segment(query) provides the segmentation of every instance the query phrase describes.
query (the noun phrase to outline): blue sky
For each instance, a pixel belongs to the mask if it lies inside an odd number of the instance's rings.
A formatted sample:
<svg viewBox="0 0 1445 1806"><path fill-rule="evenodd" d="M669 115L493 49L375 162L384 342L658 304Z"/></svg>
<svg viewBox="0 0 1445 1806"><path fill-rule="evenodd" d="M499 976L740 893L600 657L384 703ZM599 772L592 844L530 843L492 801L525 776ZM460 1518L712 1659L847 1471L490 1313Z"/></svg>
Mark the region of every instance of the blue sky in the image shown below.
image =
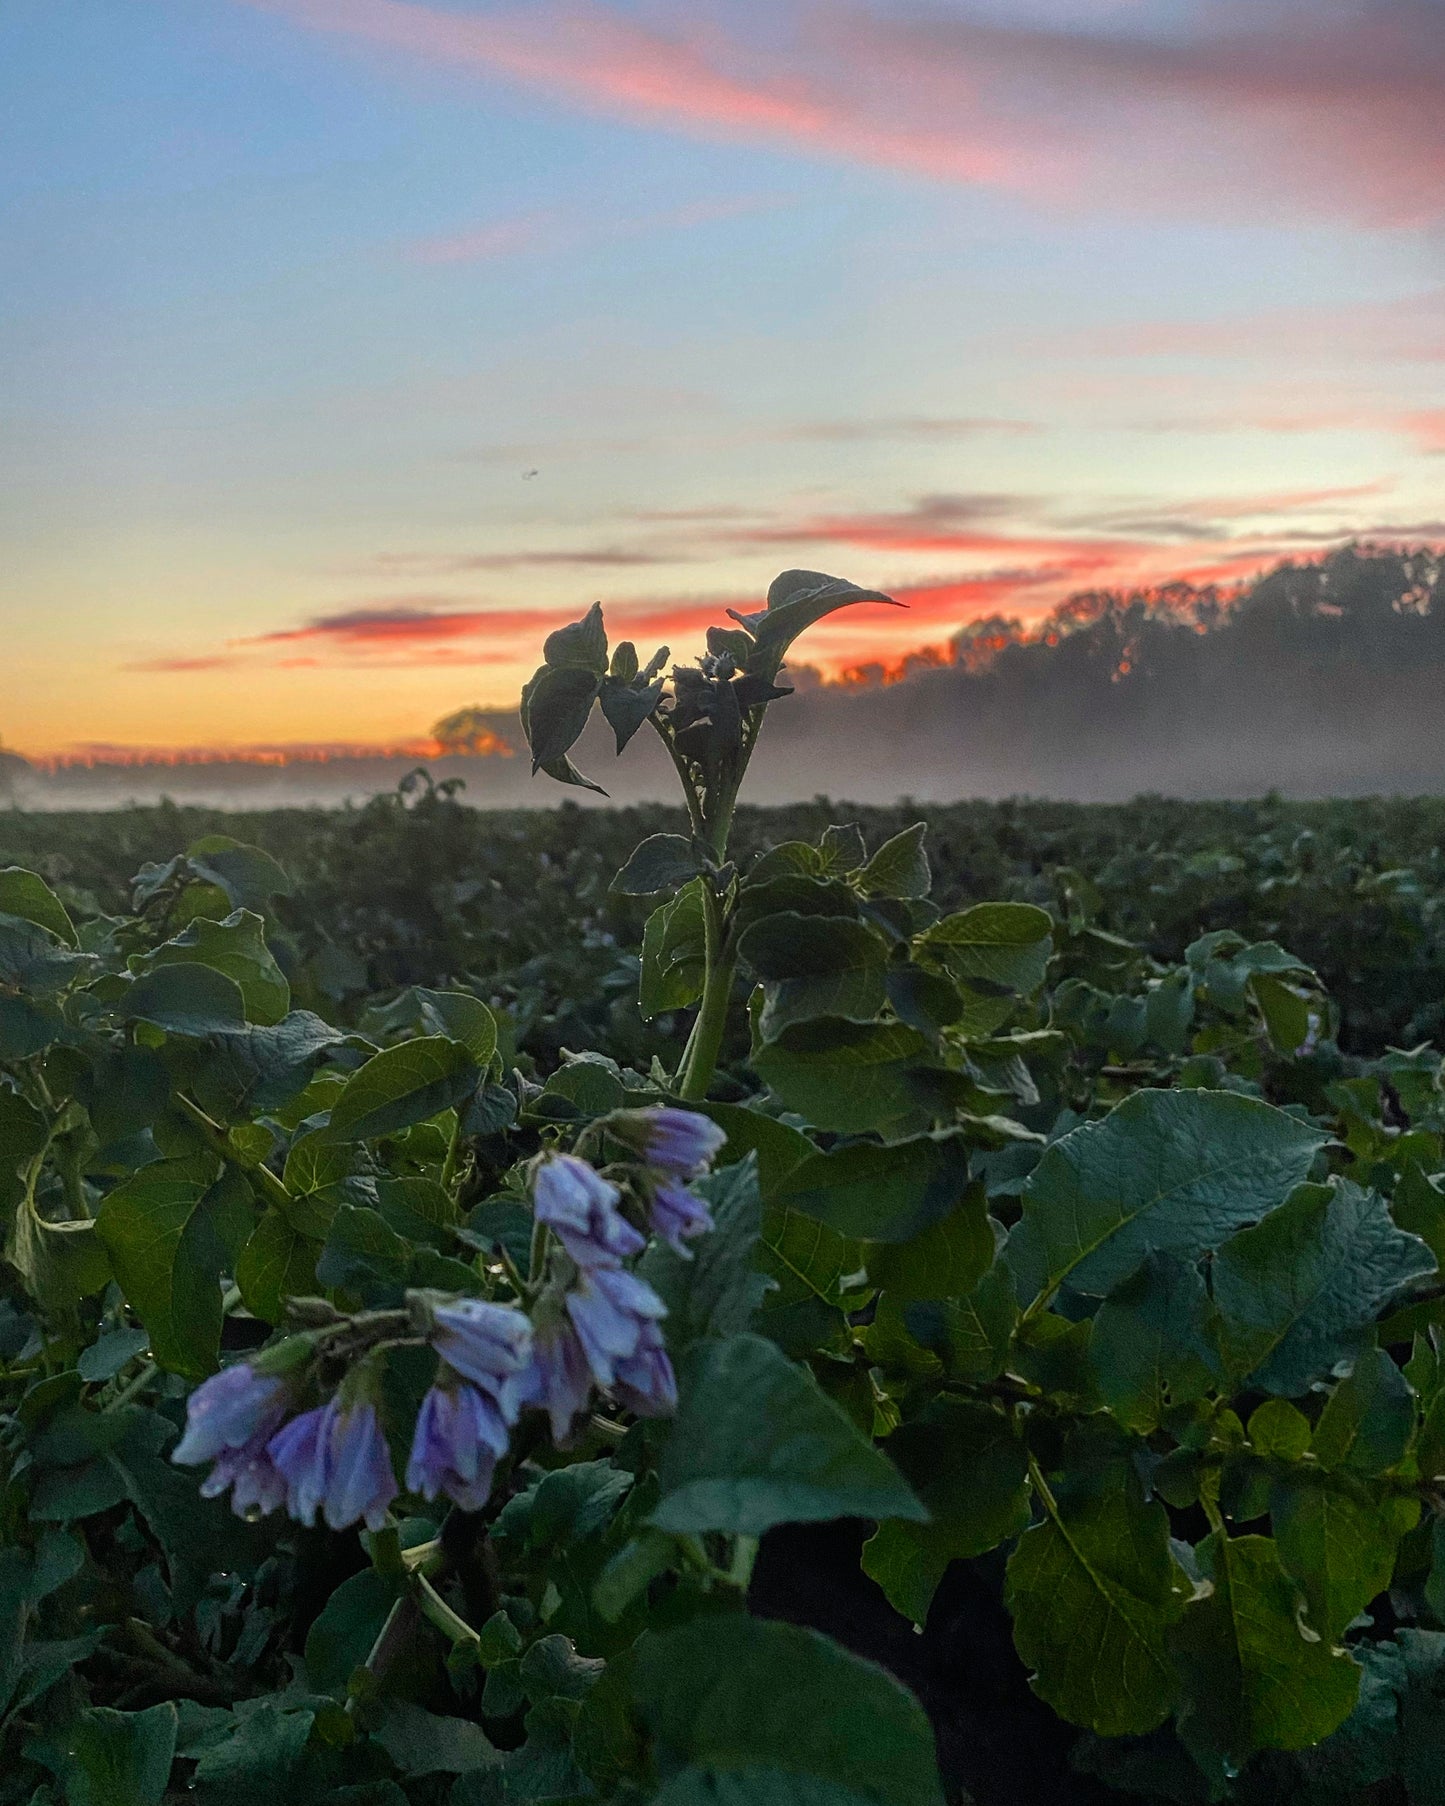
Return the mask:
<svg viewBox="0 0 1445 1806"><path fill-rule="evenodd" d="M1445 114L1445 12L1431 0L1040 0L708 5L376 0L8 0L0 24L0 591L10 655L0 676L0 736L23 750L404 742L461 702L508 702L552 623L601 596L614 620L686 648L708 618L798 563L901 592L910 612L854 610L814 646L828 670L933 645L978 613L1036 614L1071 588L1194 573L1225 578L1352 533L1445 537Z"/></svg>

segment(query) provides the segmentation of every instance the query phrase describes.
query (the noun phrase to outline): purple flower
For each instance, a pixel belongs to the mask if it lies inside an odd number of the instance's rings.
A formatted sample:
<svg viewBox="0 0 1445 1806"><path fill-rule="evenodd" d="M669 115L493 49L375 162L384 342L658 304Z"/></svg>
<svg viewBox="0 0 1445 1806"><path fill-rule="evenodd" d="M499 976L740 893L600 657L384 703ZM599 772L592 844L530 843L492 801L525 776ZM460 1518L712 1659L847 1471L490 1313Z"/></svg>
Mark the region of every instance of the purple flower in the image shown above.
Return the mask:
<svg viewBox="0 0 1445 1806"><path fill-rule="evenodd" d="M654 1321L644 1322L636 1351L630 1356L617 1362L612 1390L622 1406L641 1416L661 1416L673 1414L677 1405L676 1377L659 1328Z"/></svg>
<svg viewBox="0 0 1445 1806"><path fill-rule="evenodd" d="M382 1528L390 1504L398 1492L389 1450L375 1406L369 1400L361 1399L340 1407L334 1399L327 1411L335 1413L330 1425L323 1513L328 1527L339 1531L362 1519L372 1532Z"/></svg>
<svg viewBox="0 0 1445 1806"><path fill-rule="evenodd" d="M565 1314L559 1313L548 1321L537 1322L531 1365L527 1376L526 1403L544 1407L549 1413L553 1438L558 1445L566 1443L577 1420L587 1411L593 1383L587 1356L575 1328Z"/></svg>
<svg viewBox="0 0 1445 1806"><path fill-rule="evenodd" d="M489 1494L496 1462L508 1447L508 1429L493 1400L471 1385L434 1385L425 1396L417 1420L406 1476L407 1488L431 1501L443 1492L465 1510L480 1510Z"/></svg>
<svg viewBox="0 0 1445 1806"><path fill-rule="evenodd" d="M646 1125L644 1157L649 1164L672 1176L686 1180L700 1175L727 1141L727 1133L710 1119L698 1113L669 1106L657 1106L639 1112Z"/></svg>
<svg viewBox="0 0 1445 1806"><path fill-rule="evenodd" d="M264 1443L285 1417L288 1395L286 1384L280 1377L258 1373L244 1361L221 1371L199 1385L187 1400L187 1427L170 1458L175 1462L188 1465L213 1460L227 1451L240 1449L258 1439Z"/></svg>
<svg viewBox="0 0 1445 1806"><path fill-rule="evenodd" d="M645 1245L645 1238L619 1213L619 1189L603 1178L589 1164L571 1155L552 1155L537 1167L533 1184L534 1210L537 1220L552 1227L572 1261L582 1268L616 1267L620 1261L638 1253Z"/></svg>
<svg viewBox="0 0 1445 1806"><path fill-rule="evenodd" d="M433 1307L431 1344L448 1365L488 1396L505 1424L515 1424L523 1398L523 1378L531 1353L533 1327L522 1311L472 1297Z"/></svg>
<svg viewBox="0 0 1445 1806"><path fill-rule="evenodd" d="M686 1241L712 1231L715 1225L706 1202L687 1187L674 1179L666 1179L655 1188L650 1218L652 1228L680 1258L692 1259L691 1250L686 1247Z"/></svg>
<svg viewBox="0 0 1445 1806"><path fill-rule="evenodd" d="M566 1295L566 1310L579 1339L591 1373L599 1386L612 1387L619 1364L629 1362L641 1350L645 1331L666 1315L666 1307L651 1287L631 1273L619 1269L601 1268L581 1274L578 1285Z"/></svg>
<svg viewBox="0 0 1445 1806"><path fill-rule="evenodd" d="M312 1526L326 1491L329 1467L330 1427L337 1408L333 1399L328 1405L310 1410L290 1421L271 1437L267 1445L267 1455L284 1483L286 1508L290 1516L305 1525Z"/></svg>
<svg viewBox="0 0 1445 1806"><path fill-rule="evenodd" d="M266 1515L285 1503L287 1490L284 1478L271 1459L265 1436L257 1436L240 1448L223 1450L209 1474L199 1488L202 1497L214 1498L232 1489L232 1510L239 1516L248 1519Z"/></svg>

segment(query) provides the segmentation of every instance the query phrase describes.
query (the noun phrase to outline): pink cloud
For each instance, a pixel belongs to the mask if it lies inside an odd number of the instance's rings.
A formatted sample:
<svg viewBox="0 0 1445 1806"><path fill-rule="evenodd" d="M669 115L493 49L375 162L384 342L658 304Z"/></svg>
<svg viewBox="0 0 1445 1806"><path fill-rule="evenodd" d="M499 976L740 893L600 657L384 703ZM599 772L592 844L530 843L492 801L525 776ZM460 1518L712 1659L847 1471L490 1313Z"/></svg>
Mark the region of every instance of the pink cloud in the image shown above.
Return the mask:
<svg viewBox="0 0 1445 1806"><path fill-rule="evenodd" d="M408 260L425 265L446 265L487 261L534 252L554 252L650 235L656 232L686 230L776 209L788 203L780 196L719 197L629 219L575 220L558 211L541 211L487 224L455 234L419 239L405 247Z"/></svg>
<svg viewBox="0 0 1445 1806"><path fill-rule="evenodd" d="M1301 208L1376 225L1420 225L1445 216L1445 38L1435 0L1376 0L1322 9L1316 0L1281 0L1206 9L1193 32L1155 33L1128 13L1103 25L1052 27L932 13L784 5L763 45L673 12L659 26L591 0L547 0L501 13L465 14L415 0L240 0L302 25L531 90L601 114L698 137L770 144L952 182L997 184L1079 206L1134 206L1289 219Z"/></svg>
<svg viewBox="0 0 1445 1806"><path fill-rule="evenodd" d="M1445 361L1445 288L1436 288L1400 298L1342 305L1278 308L1224 318L1133 322L1071 334L1052 341L1053 348L1078 353L1127 357L1176 357L1265 358L1275 362L1347 357L1410 362Z"/></svg>

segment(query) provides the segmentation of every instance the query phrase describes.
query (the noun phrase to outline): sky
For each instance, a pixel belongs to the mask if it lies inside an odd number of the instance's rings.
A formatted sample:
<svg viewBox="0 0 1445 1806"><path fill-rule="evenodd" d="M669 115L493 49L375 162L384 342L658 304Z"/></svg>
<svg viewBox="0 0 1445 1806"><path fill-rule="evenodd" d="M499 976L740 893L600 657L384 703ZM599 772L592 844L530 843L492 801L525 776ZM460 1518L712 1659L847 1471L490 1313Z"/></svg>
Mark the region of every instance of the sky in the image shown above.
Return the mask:
<svg viewBox="0 0 1445 1806"><path fill-rule="evenodd" d="M980 614L1036 616L1074 589L1185 577L1227 581L1351 536L1445 539L1445 0L126 0L4 0L0 7L0 741L25 753L410 745L450 709L511 705L551 628L602 599L612 634L689 657L727 606L754 607L779 569L819 568L899 596L908 611L858 606L810 634L803 655L830 674L938 644Z"/></svg>

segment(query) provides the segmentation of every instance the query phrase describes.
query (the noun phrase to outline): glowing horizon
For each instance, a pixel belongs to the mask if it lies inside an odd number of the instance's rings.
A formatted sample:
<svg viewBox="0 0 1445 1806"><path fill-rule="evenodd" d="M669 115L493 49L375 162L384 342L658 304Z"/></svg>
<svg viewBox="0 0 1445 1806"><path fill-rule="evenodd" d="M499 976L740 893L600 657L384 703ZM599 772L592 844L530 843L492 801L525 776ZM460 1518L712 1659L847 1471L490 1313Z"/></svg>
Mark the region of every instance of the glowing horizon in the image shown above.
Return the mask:
<svg viewBox="0 0 1445 1806"><path fill-rule="evenodd" d="M101 14L18 0L0 21L0 238L13 279L1 307L0 743L31 757L326 757L326 748L422 747L432 723L465 703L509 711L549 629L601 599L613 634L689 657L728 606L754 606L780 568L817 567L899 596L909 611L858 608L821 626L799 649L824 675L942 645L968 621L1001 613L1034 621L1072 591L1183 579L1228 582L1352 537L1445 541L1444 35L1428 0L1270 0L1246 13L1218 0L873 0L873 5L449 0L120 0Z"/></svg>

